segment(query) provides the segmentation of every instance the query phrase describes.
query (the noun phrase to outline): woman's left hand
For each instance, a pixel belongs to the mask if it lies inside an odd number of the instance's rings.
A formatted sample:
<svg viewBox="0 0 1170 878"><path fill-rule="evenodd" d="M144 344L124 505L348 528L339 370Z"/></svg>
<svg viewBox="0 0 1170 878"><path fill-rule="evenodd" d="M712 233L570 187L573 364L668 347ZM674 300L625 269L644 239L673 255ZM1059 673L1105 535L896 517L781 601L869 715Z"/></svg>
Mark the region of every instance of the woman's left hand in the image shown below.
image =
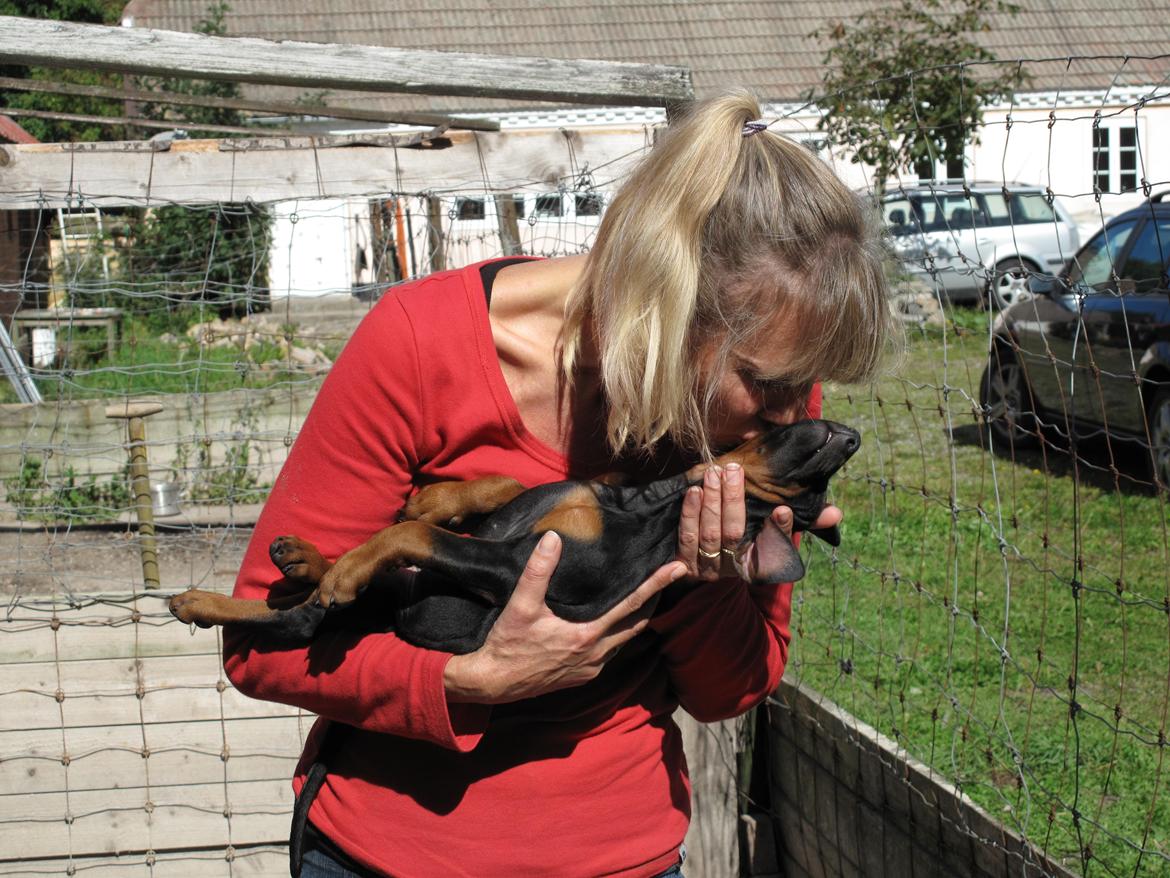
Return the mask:
<svg viewBox="0 0 1170 878"><path fill-rule="evenodd" d="M734 553L744 535L746 523L746 506L742 466L733 463L723 467L713 466L708 469L701 487L691 487L685 497L680 517L678 558L687 566L688 575L707 581L738 575L733 561ZM773 511L770 521L788 537L792 536L793 516L789 507L781 506ZM812 526L818 528L829 527L839 523L844 515L836 506L826 506Z"/></svg>

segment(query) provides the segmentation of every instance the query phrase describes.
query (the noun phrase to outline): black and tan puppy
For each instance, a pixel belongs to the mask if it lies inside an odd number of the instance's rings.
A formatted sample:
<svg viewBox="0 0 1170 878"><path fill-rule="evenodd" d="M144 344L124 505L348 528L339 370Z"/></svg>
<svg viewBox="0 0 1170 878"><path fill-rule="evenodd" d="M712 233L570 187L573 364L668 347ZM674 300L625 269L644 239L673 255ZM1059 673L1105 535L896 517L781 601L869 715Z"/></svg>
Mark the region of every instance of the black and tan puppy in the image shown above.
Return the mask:
<svg viewBox="0 0 1170 878"><path fill-rule="evenodd" d="M554 529L563 540L562 555L548 588L546 602L555 614L571 621L595 620L676 555L680 512L687 487L701 483L706 464L676 476L634 488L581 480L553 483L526 490L514 480L498 477L430 485L411 498L404 510L405 521L384 529L330 565L311 544L293 537L279 537L270 547L270 557L288 580L305 585L306 591L280 602L248 601L193 589L173 597L169 608L180 620L200 625L237 624L265 630L284 643L308 643L329 609L350 604L366 591L393 592L394 618L386 621L402 638L421 646L465 654L478 648L509 598L534 547L544 533ZM804 567L792 543L776 528L764 525L774 507L785 504L793 510L794 530L808 530L825 506L828 481L860 446L857 432L827 420L808 420L771 429L718 459L717 464L739 463L743 466L747 511L746 533L735 556L742 577L757 582L793 581L803 576ZM459 523L472 516L486 516L465 536L438 525ZM836 546L840 540L836 527L812 532Z"/></svg>

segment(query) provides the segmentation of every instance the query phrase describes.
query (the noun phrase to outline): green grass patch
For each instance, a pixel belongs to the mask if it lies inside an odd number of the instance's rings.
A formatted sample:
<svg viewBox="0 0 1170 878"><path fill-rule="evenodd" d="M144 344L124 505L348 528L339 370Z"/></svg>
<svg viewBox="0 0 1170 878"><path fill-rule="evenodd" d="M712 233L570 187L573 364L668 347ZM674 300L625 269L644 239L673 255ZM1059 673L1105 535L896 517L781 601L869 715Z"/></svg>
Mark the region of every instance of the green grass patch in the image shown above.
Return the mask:
<svg viewBox="0 0 1170 878"><path fill-rule="evenodd" d="M985 315L959 311L946 329L915 333L903 368L868 392L827 389L825 415L862 429L863 448L835 481L834 499L846 511L842 546L833 554L808 540L809 573L795 588L793 656L789 671L897 741L1058 860L1087 875L1170 876L1170 748L1165 745L1170 704L1170 559L1166 496L1153 491L1140 461L1113 475L1108 446L1084 446L1075 464L1067 449L1050 445L1038 451L990 450L975 407L988 338Z"/></svg>

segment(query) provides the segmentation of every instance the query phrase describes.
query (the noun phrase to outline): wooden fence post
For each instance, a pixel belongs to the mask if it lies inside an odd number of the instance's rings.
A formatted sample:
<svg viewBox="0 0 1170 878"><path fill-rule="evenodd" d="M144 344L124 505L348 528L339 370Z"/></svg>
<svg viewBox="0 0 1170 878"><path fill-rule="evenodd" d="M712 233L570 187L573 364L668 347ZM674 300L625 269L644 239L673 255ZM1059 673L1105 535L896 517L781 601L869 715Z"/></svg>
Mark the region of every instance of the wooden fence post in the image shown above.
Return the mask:
<svg viewBox="0 0 1170 878"><path fill-rule="evenodd" d="M506 256L519 255L523 253L518 223L515 199L511 193L504 193L495 195L496 211L502 254Z"/></svg>
<svg viewBox="0 0 1170 878"><path fill-rule="evenodd" d="M428 214L428 238L430 271L435 272L445 270L446 262L445 243L442 228L443 209L441 199L437 196L429 196L427 200Z"/></svg>

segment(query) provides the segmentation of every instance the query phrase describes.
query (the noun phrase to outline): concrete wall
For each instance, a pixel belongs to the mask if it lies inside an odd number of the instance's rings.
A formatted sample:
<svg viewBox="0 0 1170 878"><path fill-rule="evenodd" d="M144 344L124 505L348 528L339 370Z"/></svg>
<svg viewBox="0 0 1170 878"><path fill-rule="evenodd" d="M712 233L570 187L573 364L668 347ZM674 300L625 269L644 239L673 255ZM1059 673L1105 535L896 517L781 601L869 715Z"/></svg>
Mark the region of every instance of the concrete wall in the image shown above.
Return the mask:
<svg viewBox="0 0 1170 878"><path fill-rule="evenodd" d="M768 705L771 809L781 874L789 878L822 878L828 876L879 878L1072 878L1073 873L1049 860L888 739L808 688L785 681Z"/></svg>

